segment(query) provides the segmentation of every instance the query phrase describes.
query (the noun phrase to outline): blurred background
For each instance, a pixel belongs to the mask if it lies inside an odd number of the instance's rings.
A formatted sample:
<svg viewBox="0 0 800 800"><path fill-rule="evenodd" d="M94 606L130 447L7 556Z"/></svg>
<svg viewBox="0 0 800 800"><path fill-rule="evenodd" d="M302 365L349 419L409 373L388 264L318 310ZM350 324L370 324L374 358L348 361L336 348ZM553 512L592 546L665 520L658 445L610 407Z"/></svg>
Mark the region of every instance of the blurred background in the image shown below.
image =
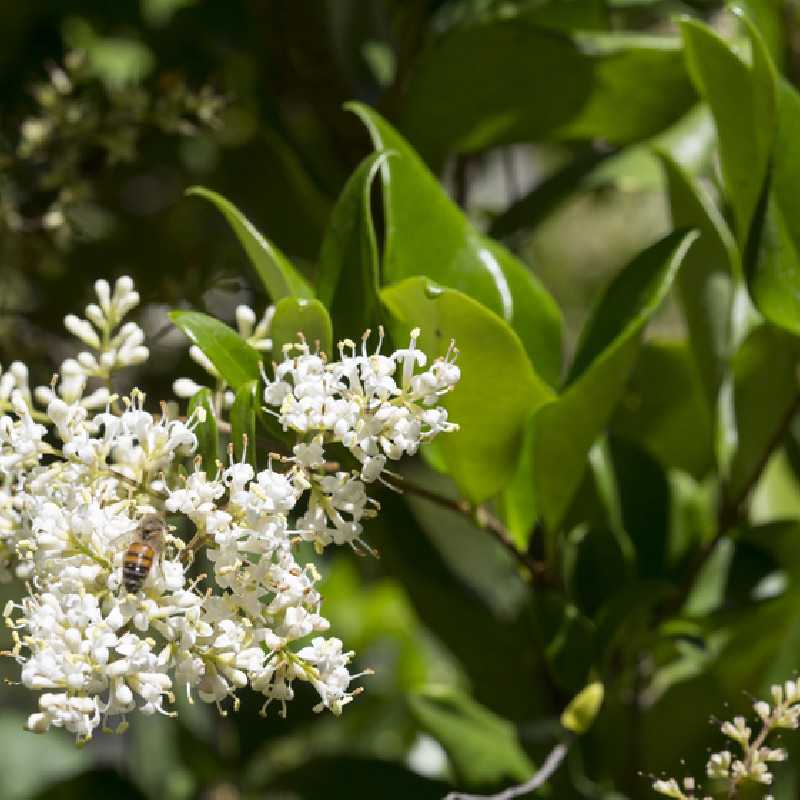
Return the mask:
<svg viewBox="0 0 800 800"><path fill-rule="evenodd" d="M669 85L646 83L635 97L645 121L610 142L589 124L570 130L550 120L548 82L556 94L581 87L580 63L555 61L531 91L522 132L457 138L446 104L425 88L426 60L455 32L486 20L514 20L557 37L592 31L596 48L608 32L670 37L676 14L698 15L723 32L733 25L723 3L658 0L304 0L32 0L0 4L0 364L21 358L41 384L75 347L62 333L61 318L89 302L94 279L130 274L142 295L141 319L155 354L143 375L133 377L152 397L166 396L176 375L200 376L165 314L171 307L199 308L229 321L241 301L262 309L268 302L234 236L214 208L183 193L198 183L226 195L311 278L330 209L350 172L371 149L363 124L342 105L353 98L374 106L405 133L473 222L513 247L555 297L565 314L568 351L601 286L633 255L671 228L663 177L648 147L656 140L700 175L713 173L713 127L683 72ZM451 782L488 790L526 777L552 744L559 711L587 676L579 617L556 616L547 596L532 598L507 552L468 520L420 500L389 496L367 539L382 553L378 561L343 552L324 563L326 612L336 632L376 673L341 719L311 714L311 697L292 703L288 719L258 717L259 699L243 694L241 711L221 718L207 708L183 704L179 719L137 717L125 736L99 736L81 751L60 731L40 738L20 732L34 698L15 684L14 662L0 661L7 684L0 693L0 800L92 797L236 800L240 798L442 798ZM632 703L613 706L550 797L648 797L647 772L674 767L689 738L700 761L718 738L704 721L743 689L759 689L766 663L779 654L786 678L799 662L797 599L751 625L775 628L774 639L741 659L734 673L719 657L725 637L683 653L650 689L646 722ZM774 56L791 76L800 53L797 3L751 0ZM800 516L797 484L784 455L756 497L763 518ZM688 474L673 478L686 518L669 524L701 524L706 509L702 483ZM493 51L475 51L476 69L489 86L463 85L462 106L507 86L507 76L493 76ZM672 341L685 335L681 315L669 303L650 335ZM411 474L447 494L452 488L419 463ZM698 608L715 608L712 596L697 598ZM6 585L2 602L19 590Z"/></svg>

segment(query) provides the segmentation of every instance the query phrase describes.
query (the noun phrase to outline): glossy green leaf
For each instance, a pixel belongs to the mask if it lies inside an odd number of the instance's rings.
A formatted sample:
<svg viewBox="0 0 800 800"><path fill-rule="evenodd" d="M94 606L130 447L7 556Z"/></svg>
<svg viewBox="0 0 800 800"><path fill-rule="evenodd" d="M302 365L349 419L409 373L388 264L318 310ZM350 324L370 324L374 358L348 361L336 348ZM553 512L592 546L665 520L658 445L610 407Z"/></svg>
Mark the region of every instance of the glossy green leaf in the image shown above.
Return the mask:
<svg viewBox="0 0 800 800"><path fill-rule="evenodd" d="M797 339L770 325L764 325L751 332L734 358L734 399L739 437L738 446L733 460L727 492L729 498L740 499L763 467L766 457L774 447L774 437L787 427L786 416L796 408L800 393L796 375L800 346Z"/></svg>
<svg viewBox="0 0 800 800"><path fill-rule="evenodd" d="M258 275L268 295L275 302L286 296L314 297L313 290L281 251L263 236L243 214L228 200L217 193L202 187L193 187L186 191L188 195L201 197L212 203L223 215L239 240Z"/></svg>
<svg viewBox="0 0 800 800"><path fill-rule="evenodd" d="M394 283L409 277L423 274L440 284L467 294L490 309L510 324L521 340L537 372L552 385L560 376L561 352L561 314L554 301L524 265L502 246L481 235L451 200L408 143L376 112L360 104L353 104L349 107L358 114L369 130L376 150L393 152L382 166L385 226L383 283Z"/></svg>
<svg viewBox="0 0 800 800"><path fill-rule="evenodd" d="M446 751L456 775L457 784L467 787L490 786L508 778L521 783L533 774L534 768L520 746L514 726L462 693L442 687L411 695L409 701L412 713L421 727L438 741Z"/></svg>
<svg viewBox="0 0 800 800"><path fill-rule="evenodd" d="M188 406L188 413L190 417L199 407L205 411L205 420L197 425L194 430L195 435L198 441L197 452L202 458L203 468L209 478L213 478L216 473L216 464L219 457L219 439L212 393L209 388L201 388L191 399Z"/></svg>
<svg viewBox="0 0 800 800"><path fill-rule="evenodd" d="M552 531L558 528L579 485L586 466L586 458L592 444L607 424L623 392L639 350L639 335L669 290L685 255L696 238L696 233L675 232L646 249L624 268L608 287L583 331L568 378L566 389L557 402L541 408L536 418L533 457L536 502L546 527Z"/></svg>
<svg viewBox="0 0 800 800"><path fill-rule="evenodd" d="M757 307L770 321L795 334L800 334L800 203L797 192L800 169L800 95L788 82L780 81L778 88L778 123L768 190L762 201L754 226L754 231L748 256L747 279L751 295Z"/></svg>
<svg viewBox="0 0 800 800"><path fill-rule="evenodd" d="M336 340L349 338L357 341L364 331L375 327L380 305L378 296L380 279L379 255L371 208L371 187L382 164L391 154L374 153L364 159L346 183L333 210L321 248L317 291L319 299L330 311L336 326Z"/></svg>
<svg viewBox="0 0 800 800"><path fill-rule="evenodd" d="M523 429L529 416L536 408L553 399L553 392L531 367L519 339L507 324L470 297L455 290L431 286L427 279L419 277L408 279L381 291L382 301L393 316L395 341L402 342L410 328L419 327L422 332L418 346L432 358L445 355L453 338L460 352L459 363L462 378L455 390L443 399L451 420L459 424L459 432L441 438L439 448L449 473L466 496L478 503L497 493L510 479L516 468Z"/></svg>
<svg viewBox="0 0 800 800"><path fill-rule="evenodd" d="M621 33L585 33L569 35L548 31L519 19L489 21L455 28L430 45L411 74L401 121L403 130L431 164L439 165L448 152L474 152L504 143L557 138L573 140L601 138L615 144L626 144L649 136L664 128L689 108L695 96L683 63L680 42L672 38L639 36Z"/></svg>
<svg viewBox="0 0 800 800"><path fill-rule="evenodd" d="M635 368L627 384L611 424L612 430L640 444L665 467L681 469L698 478L705 476L714 464L714 441L712 412L705 400L699 371L685 342L650 341L643 346Z"/></svg>
<svg viewBox="0 0 800 800"><path fill-rule="evenodd" d="M742 246L747 240L751 222L766 178L776 122L774 70L761 38L752 27L748 28L752 52L752 65L746 64L719 35L706 25L696 20L684 19L681 26L688 66L694 83L712 110L718 132L720 159L726 194L734 210L737 239Z"/></svg>
<svg viewBox="0 0 800 800"><path fill-rule="evenodd" d="M189 311L171 311L170 318L208 357L223 379L235 389L247 381L259 377L260 354L246 343L235 331L220 321L201 312Z"/></svg>
<svg viewBox="0 0 800 800"><path fill-rule="evenodd" d="M258 380L252 380L240 386L236 392L234 402L230 411L231 439L234 449L234 455L237 460L241 460L244 454L245 436L247 451L244 459L257 469L256 454L256 420L260 402L259 384Z"/></svg>
<svg viewBox="0 0 800 800"><path fill-rule="evenodd" d="M333 336L331 319L324 305L318 300L287 297L279 300L269 329L273 344L272 352L275 359L280 358L284 345L299 342L301 333L314 351L318 343L320 351L333 356Z"/></svg>

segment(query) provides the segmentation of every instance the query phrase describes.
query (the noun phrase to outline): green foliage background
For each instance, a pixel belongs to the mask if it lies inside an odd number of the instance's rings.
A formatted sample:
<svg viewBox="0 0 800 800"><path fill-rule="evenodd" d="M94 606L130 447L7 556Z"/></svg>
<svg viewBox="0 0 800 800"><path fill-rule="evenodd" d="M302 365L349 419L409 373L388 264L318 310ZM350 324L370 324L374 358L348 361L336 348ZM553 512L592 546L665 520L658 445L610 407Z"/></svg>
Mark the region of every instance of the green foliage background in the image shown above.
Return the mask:
<svg viewBox="0 0 800 800"><path fill-rule="evenodd" d="M558 719L573 696L594 680L605 684L604 703L543 795L560 798L649 797L648 773L701 774L708 749L723 744L708 717L748 711L749 697L794 674L800 664L800 391L796 374L800 355L800 20L794 0L744 0L735 11L719 2L654 0L149 0L117 2L48 0L0 6L0 364L21 357L42 384L73 345L61 338L59 319L87 303L94 279L131 273L143 295L142 323L154 340L152 366L135 378L153 399L166 395L175 376L199 374L186 357L182 330L201 343L237 393L234 428L257 429L257 358L231 330L221 330L202 313L230 322L236 303L278 304L272 335L280 343L301 329L325 345L382 324L397 345L419 325L423 350L438 356L456 339L463 382L446 403L461 429L405 468L406 494L387 493L368 537L380 560L342 552L326 563L325 607L335 631L376 673L341 719L314 716L301 692L285 720L257 717L258 701L243 694L241 711L221 718L186 703L178 720L136 718L125 737L101 737L79 752L68 737L22 734L30 694L15 685L2 690L0 799L96 797L193 798L442 797L450 788L486 792L524 781L565 733ZM75 47L87 52L86 98L113 122L92 137L57 124L45 159L26 159L18 144L22 124L37 110L30 89ZM112 112L185 84L224 96L217 123L172 130L155 104L123 128ZM788 735L790 761L777 771L776 799L800 794L800 746ZM65 188L70 196L64 227L41 224Z"/></svg>

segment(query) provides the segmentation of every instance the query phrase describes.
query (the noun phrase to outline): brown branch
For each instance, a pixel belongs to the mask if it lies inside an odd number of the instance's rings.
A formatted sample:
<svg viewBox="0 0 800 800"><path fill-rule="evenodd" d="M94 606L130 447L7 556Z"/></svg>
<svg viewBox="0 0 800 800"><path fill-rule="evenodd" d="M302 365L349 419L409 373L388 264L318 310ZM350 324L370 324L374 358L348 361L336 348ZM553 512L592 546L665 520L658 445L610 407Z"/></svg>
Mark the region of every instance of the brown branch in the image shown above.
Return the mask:
<svg viewBox="0 0 800 800"><path fill-rule="evenodd" d="M549 754L540 768L528 782L512 787L493 795L475 795L456 792L449 793L443 800L511 800L531 793L546 783L557 770L568 753L570 743L559 743Z"/></svg>
<svg viewBox="0 0 800 800"><path fill-rule="evenodd" d="M405 478L396 476L400 479L391 484L394 488L429 501L441 507L468 517L480 528L489 532L514 559L529 572L534 579L542 583L552 585L558 583L549 571L546 564L533 558L526 552L519 549L514 543L509 532L503 523L482 506L476 506L463 499L454 499L443 496Z"/></svg>

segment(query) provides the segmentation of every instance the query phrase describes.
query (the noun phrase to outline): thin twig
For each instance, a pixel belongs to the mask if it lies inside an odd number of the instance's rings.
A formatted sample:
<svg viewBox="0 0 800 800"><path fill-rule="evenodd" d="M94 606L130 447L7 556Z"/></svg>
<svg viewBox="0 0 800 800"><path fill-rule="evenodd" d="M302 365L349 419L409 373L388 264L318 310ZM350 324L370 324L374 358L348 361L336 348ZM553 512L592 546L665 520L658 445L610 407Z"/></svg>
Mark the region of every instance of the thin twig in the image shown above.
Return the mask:
<svg viewBox="0 0 800 800"><path fill-rule="evenodd" d="M482 529L488 531L514 558L520 565L526 568L534 578L546 583L553 583L554 579L543 562L537 561L524 551L520 550L514 543L509 532L502 522L493 515L483 506L474 506L466 500L449 498L432 491L403 477L392 484L395 488L434 503L444 508L468 517Z"/></svg>
<svg viewBox="0 0 800 800"><path fill-rule="evenodd" d="M491 795L477 795L455 792L449 793L443 800L510 800L529 794L544 785L557 770L563 761L569 750L569 743L560 743L551 751L540 768L529 781L523 784L509 788L497 794Z"/></svg>

